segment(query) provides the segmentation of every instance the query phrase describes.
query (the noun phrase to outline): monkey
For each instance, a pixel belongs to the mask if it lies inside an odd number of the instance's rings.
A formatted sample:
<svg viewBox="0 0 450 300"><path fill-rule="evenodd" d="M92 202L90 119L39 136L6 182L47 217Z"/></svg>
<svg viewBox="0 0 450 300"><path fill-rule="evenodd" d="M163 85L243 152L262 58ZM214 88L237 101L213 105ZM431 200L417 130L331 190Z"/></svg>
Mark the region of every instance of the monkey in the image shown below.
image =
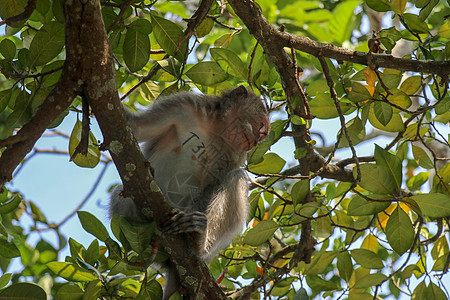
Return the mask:
<svg viewBox="0 0 450 300"><path fill-rule="evenodd" d="M181 92L157 99L148 110L140 113L127 113L132 130L138 142L143 142L142 151L145 158L149 161L155 180L169 205L174 209L175 214L162 228L163 232L176 233L197 233L194 252L205 262L209 262L241 232L247 218L248 210L248 182L246 173L241 169L249 151L267 136L270 125L266 108L259 97L241 85L218 96L203 95L190 92ZM110 202L109 210L110 218L116 213L134 221L146 221L132 200L121 196L122 187L118 186L113 192ZM178 288L169 265L164 294L164 299L168 299Z"/></svg>

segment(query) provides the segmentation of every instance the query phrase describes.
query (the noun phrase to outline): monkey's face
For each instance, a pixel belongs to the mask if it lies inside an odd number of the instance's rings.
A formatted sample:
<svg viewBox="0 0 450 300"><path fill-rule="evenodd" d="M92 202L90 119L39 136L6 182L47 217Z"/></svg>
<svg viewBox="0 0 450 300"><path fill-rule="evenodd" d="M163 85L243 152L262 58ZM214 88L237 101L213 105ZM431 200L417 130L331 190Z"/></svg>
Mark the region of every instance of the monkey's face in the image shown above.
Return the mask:
<svg viewBox="0 0 450 300"><path fill-rule="evenodd" d="M266 115L263 115L258 118L250 120L249 123L251 130L242 132L245 139L239 148L240 150L249 151L260 142L266 138L268 134L270 126L269 120Z"/></svg>

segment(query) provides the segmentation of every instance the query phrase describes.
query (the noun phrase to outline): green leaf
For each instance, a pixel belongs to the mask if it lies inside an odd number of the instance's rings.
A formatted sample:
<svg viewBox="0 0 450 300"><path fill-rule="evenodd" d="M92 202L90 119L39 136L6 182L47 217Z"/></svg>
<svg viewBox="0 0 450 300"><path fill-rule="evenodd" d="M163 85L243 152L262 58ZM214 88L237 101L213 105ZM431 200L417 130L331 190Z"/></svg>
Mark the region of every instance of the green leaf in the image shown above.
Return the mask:
<svg viewBox="0 0 450 300"><path fill-rule="evenodd" d="M144 252L150 245L153 234L156 228L156 223L154 222L134 224L132 226L125 218L121 218L119 225L124 234L132 249L138 253Z"/></svg>
<svg viewBox="0 0 450 300"><path fill-rule="evenodd" d="M210 61L208 62L201 62L196 64L189 69L185 74L193 81L198 84L202 85L211 86L224 81L229 77L218 64L214 62Z"/></svg>
<svg viewBox="0 0 450 300"><path fill-rule="evenodd" d="M392 154L375 144L375 149L374 156L376 161L378 165L383 167L391 175L389 176L394 182L396 190L401 190L402 178L402 162L400 158Z"/></svg>
<svg viewBox="0 0 450 300"><path fill-rule="evenodd" d="M380 12L386 12L391 10L390 3L386 0L367 0L365 1L368 6L374 10Z"/></svg>
<svg viewBox="0 0 450 300"><path fill-rule="evenodd" d="M353 145L354 146L358 144L363 141L366 134L364 125L363 124L361 120L357 115L355 118L346 123L347 131L349 135ZM349 145L348 140L344 132L340 144L343 147L349 147Z"/></svg>
<svg viewBox="0 0 450 300"><path fill-rule="evenodd" d="M309 297L305 288L302 287L295 293L292 299L293 300L309 300Z"/></svg>
<svg viewBox="0 0 450 300"><path fill-rule="evenodd" d="M355 27L355 14L353 13L355 9L360 3L359 1L347 1L339 3L333 10L333 15L329 23L330 32L334 40L341 44L350 38L352 32Z"/></svg>
<svg viewBox="0 0 450 300"><path fill-rule="evenodd" d="M403 210L399 205L390 216L387 222L386 227L386 236L389 243L397 254L401 255L407 251L411 247L414 240L415 234L411 221L408 215Z"/></svg>
<svg viewBox="0 0 450 300"><path fill-rule="evenodd" d="M72 263L64 262L51 262L46 264L49 269L55 274L69 281L80 282L85 282L95 280L97 279L97 276L83 269L77 265Z"/></svg>
<svg viewBox="0 0 450 300"><path fill-rule="evenodd" d="M365 216L374 215L380 212L385 210L390 204L390 202L374 201L369 201L360 196L355 196L350 202L348 206L348 210L347 214L350 216ZM387 196L379 196L380 200ZM375 198L374 195L370 195L371 198Z"/></svg>
<svg viewBox="0 0 450 300"><path fill-rule="evenodd" d="M408 0L392 0L391 3L391 8L396 14L401 15L402 15L406 5L407 1Z"/></svg>
<svg viewBox="0 0 450 300"><path fill-rule="evenodd" d="M295 206L303 201L303 200L308 194L310 190L310 184L309 180L300 180L294 184L291 190L291 194L292 200Z"/></svg>
<svg viewBox="0 0 450 300"><path fill-rule="evenodd" d="M149 59L151 50L150 41L148 34L142 32L135 29L136 26L133 27L134 21L127 30L125 37L125 40L123 44L123 57L126 64L128 68L131 72L135 72L141 70L147 63Z"/></svg>
<svg viewBox="0 0 450 300"><path fill-rule="evenodd" d="M407 187L411 190L418 190L423 184L427 182L430 176L430 172L421 172L416 175L408 179L407 183Z"/></svg>
<svg viewBox="0 0 450 300"><path fill-rule="evenodd" d="M386 276L381 273L375 273L373 274L369 274L358 279L352 287L352 289L362 289L367 288L381 284L381 283L387 279L387 276Z"/></svg>
<svg viewBox="0 0 450 300"><path fill-rule="evenodd" d="M295 208L295 213L294 213L289 221L290 224L297 224L302 222L309 218L319 209L320 205L318 202L308 202L308 203L301 205L297 205Z"/></svg>
<svg viewBox="0 0 450 300"><path fill-rule="evenodd" d="M274 153L268 153L263 156L263 160L262 162L255 165L249 166L249 170L256 173L260 174L264 174L268 173L275 174L280 172L283 168L286 162L285 160L281 158L278 154Z"/></svg>
<svg viewBox="0 0 450 300"><path fill-rule="evenodd" d="M1 257L9 259L20 256L20 252L16 245L12 242L10 242L3 238L0 238L0 257Z"/></svg>
<svg viewBox="0 0 450 300"><path fill-rule="evenodd" d="M146 19L144 19L140 18L142 19L138 19L134 20L130 25L129 23L129 28L133 28L133 29L146 35L147 35L151 34L152 30L152 24Z"/></svg>
<svg viewBox="0 0 450 300"><path fill-rule="evenodd" d="M14 42L9 39L3 39L0 43L0 53L4 56L5 60L10 61L11 61L14 59L16 52L16 46Z"/></svg>
<svg viewBox="0 0 450 300"><path fill-rule="evenodd" d="M360 164L361 177L361 181L359 183L360 186L368 191L372 192L376 194L384 195L391 194L396 188L396 184L391 179L390 173L383 167L379 165L371 164ZM357 167L355 166L353 170L354 178L358 177L357 176Z"/></svg>
<svg viewBox="0 0 450 300"><path fill-rule="evenodd" d="M216 40L214 42L214 47L219 48L227 48L230 43L232 38L234 34L235 33L228 33L221 36Z"/></svg>
<svg viewBox="0 0 450 300"><path fill-rule="evenodd" d="M329 291L338 289L338 287L333 281L325 280L317 276L306 276L306 281L309 287L314 291Z"/></svg>
<svg viewBox="0 0 450 300"><path fill-rule="evenodd" d="M187 40L183 41L179 47L180 42L184 37L184 33L178 25L164 18L151 14L151 18L153 29L153 33L156 40L163 50L180 61L184 61L185 56L187 47Z"/></svg>
<svg viewBox="0 0 450 300"><path fill-rule="evenodd" d="M322 252L317 255L314 256L310 264L306 265L304 270L304 274L309 276L318 275L324 272L329 266L337 255L337 252L333 251L325 251L327 252Z"/></svg>
<svg viewBox="0 0 450 300"><path fill-rule="evenodd" d="M0 19L5 20L11 17L19 15L24 12L28 2L28 0L10 0L6 1L0 1ZM8 23L8 26L20 28L22 25L26 20L27 19L23 19L10 23Z"/></svg>
<svg viewBox="0 0 450 300"><path fill-rule="evenodd" d="M237 54L230 50L225 48L211 48L210 51L212 57L220 66L226 72L231 75L242 79L247 80L248 76L248 70Z"/></svg>
<svg viewBox="0 0 450 300"><path fill-rule="evenodd" d="M268 240L271 239L274 233L279 227L277 223L271 220L263 220L257 224L254 228L250 229L243 239L244 243L253 246L258 246L262 244Z"/></svg>
<svg viewBox="0 0 450 300"><path fill-rule="evenodd" d="M348 251L344 251L344 252L339 253L337 257L337 267L339 272L339 276L347 282L349 282L352 274L353 274L353 264L351 258L351 257Z"/></svg>
<svg viewBox="0 0 450 300"><path fill-rule="evenodd" d="M42 300L47 300L47 295L44 290L44 289L33 283L22 282L13 284L0 292L0 299L11 299Z"/></svg>
<svg viewBox="0 0 450 300"><path fill-rule="evenodd" d="M55 21L44 24L36 34L31 42L29 49L30 65L33 66L40 66L45 64L49 62L59 54L65 44L65 39L64 28L62 24L58 22Z"/></svg>
<svg viewBox="0 0 450 300"><path fill-rule="evenodd" d="M12 93L12 90L9 89L7 90L0 91L0 112L4 111L5 107L6 108L10 101Z"/></svg>
<svg viewBox="0 0 450 300"><path fill-rule="evenodd" d="M360 265L365 268L370 269L381 269L384 267L383 262L379 256L373 252L369 250L365 249L354 249L356 250L351 250L350 253L353 259Z"/></svg>
<svg viewBox="0 0 450 300"><path fill-rule="evenodd" d="M400 90L404 92L405 94L409 95L413 95L421 88L422 84L422 80L420 76L410 76L403 81L400 87Z"/></svg>
<svg viewBox="0 0 450 300"><path fill-rule="evenodd" d="M91 131L89 131L88 152L86 156L78 153L73 160L75 164L81 167L93 168L99 163L100 159L100 151L98 147L96 138ZM76 148L80 142L82 133L82 124L78 119L72 131L69 141L69 153L71 157L76 149Z"/></svg>
<svg viewBox="0 0 450 300"><path fill-rule="evenodd" d="M63 285L58 289L56 294L57 298L57 299L64 300L81 300L83 299L83 295L84 293L79 286L69 283Z"/></svg>
<svg viewBox="0 0 450 300"><path fill-rule="evenodd" d="M393 95L390 95L388 99L390 103L391 103L405 109L409 108L412 104L411 98L403 91L401 90L395 90L397 91L393 91ZM405 90L407 89L405 86Z"/></svg>
<svg viewBox="0 0 450 300"><path fill-rule="evenodd" d="M369 113L368 118L370 123L376 128L384 131L393 132L402 132L406 129L405 128L402 118L399 112L397 111L393 111L393 114L388 124L384 125L379 121L375 114L374 109L374 104L371 104Z"/></svg>
<svg viewBox="0 0 450 300"><path fill-rule="evenodd" d="M416 161L419 165L420 166L426 169L432 169L434 168L434 164L433 163L425 151L425 150L420 147L413 145L412 146L413 155Z"/></svg>
<svg viewBox="0 0 450 300"><path fill-rule="evenodd" d="M111 259L118 260L118 261L122 259L122 251L120 245L115 241L109 237L105 240L105 243L107 247L109 252L109 256Z"/></svg>
<svg viewBox="0 0 450 300"><path fill-rule="evenodd" d="M384 102L378 101L376 101L373 107L375 116L380 123L384 126L385 126L389 123L392 118L393 112L392 106L389 104Z"/></svg>
<svg viewBox="0 0 450 300"><path fill-rule="evenodd" d="M214 20L210 18L205 18L202 22L196 29L196 36L199 38L206 36L211 30L214 26Z"/></svg>
<svg viewBox="0 0 450 300"><path fill-rule="evenodd" d="M411 197L418 205L425 216L430 217L437 218L446 217L450 216L450 196L444 194L438 193L430 193L428 194L423 194L415 195Z"/></svg>
<svg viewBox="0 0 450 300"><path fill-rule="evenodd" d="M6 286L9 282L11 278L12 274L13 273L6 273L1 276L0 277L0 289Z"/></svg>
<svg viewBox="0 0 450 300"><path fill-rule="evenodd" d="M109 238L109 235L105 227L102 222L98 220L95 216L88 212L82 211L78 211L77 214L81 224L84 229L85 230L99 239L99 240L104 241Z"/></svg>
<svg viewBox="0 0 450 300"><path fill-rule="evenodd" d="M144 281L141 286L138 296L135 298L136 300L157 299L162 299L163 297L163 290L160 283L159 282L155 280L150 280L152 281Z"/></svg>
<svg viewBox="0 0 450 300"><path fill-rule="evenodd" d="M405 23L409 26L411 30L417 33L429 33L429 31L428 27L426 23L420 20L418 15L407 13L406 13L403 15Z"/></svg>
<svg viewBox="0 0 450 300"><path fill-rule="evenodd" d="M320 119L329 119L337 117L339 114L337 110L334 102L329 93L322 93L324 94L319 94L311 100L309 104L310 104L311 114L315 116ZM354 110L350 103L342 103L341 101L340 106L344 114L347 114Z"/></svg>
<svg viewBox="0 0 450 300"><path fill-rule="evenodd" d="M22 199L19 195L15 195L14 197L2 203L0 203L0 214L5 214L10 212L14 210L18 207L22 200Z"/></svg>
<svg viewBox="0 0 450 300"><path fill-rule="evenodd" d="M351 91L347 92L347 96L349 100L356 103L361 102L367 100L371 98L371 95L367 88L359 82L353 81L352 83L352 87Z"/></svg>
<svg viewBox="0 0 450 300"><path fill-rule="evenodd" d="M100 254L100 250L98 240L96 239L94 239L86 251L85 256L85 261L90 265L95 265L95 264L99 258Z"/></svg>

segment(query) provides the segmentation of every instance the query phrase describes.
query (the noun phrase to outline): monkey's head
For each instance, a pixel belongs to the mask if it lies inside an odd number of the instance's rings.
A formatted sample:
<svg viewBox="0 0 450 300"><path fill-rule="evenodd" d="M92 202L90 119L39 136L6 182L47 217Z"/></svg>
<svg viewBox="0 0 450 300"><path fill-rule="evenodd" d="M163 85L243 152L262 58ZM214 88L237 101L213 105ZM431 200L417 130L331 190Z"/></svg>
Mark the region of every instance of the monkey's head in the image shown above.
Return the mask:
<svg viewBox="0 0 450 300"><path fill-rule="evenodd" d="M220 98L224 114L223 113L224 126L223 131L224 137L233 148L243 151L249 151L268 135L270 124L267 111L264 105L259 97L253 93L248 91L244 86L240 86L232 90L224 93Z"/></svg>

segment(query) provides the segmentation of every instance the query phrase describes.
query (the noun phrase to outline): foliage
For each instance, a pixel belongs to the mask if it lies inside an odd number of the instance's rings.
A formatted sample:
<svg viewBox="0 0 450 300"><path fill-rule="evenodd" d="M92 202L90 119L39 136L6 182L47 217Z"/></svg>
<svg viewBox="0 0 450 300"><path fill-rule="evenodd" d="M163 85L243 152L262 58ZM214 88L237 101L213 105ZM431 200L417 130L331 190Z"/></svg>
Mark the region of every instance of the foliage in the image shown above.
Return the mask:
<svg viewBox="0 0 450 300"><path fill-rule="evenodd" d="M243 235L210 264L211 272L230 293L245 284L252 287L252 298L301 299L346 297L353 299L407 295L415 299L449 299L448 283L449 255L450 180L448 124L450 120L449 66L446 73L410 71L394 63L385 67L357 62L285 47L293 65L285 66L257 38L258 34L244 27L245 17L220 1L214 1L206 17L193 29L185 25L195 9L183 1L101 1L101 9L110 47L116 60L115 68L118 91L127 106L134 108L148 105L158 97L182 90L196 90L209 94L218 94L239 84L250 85L266 102L273 115L270 136L250 153L247 168L255 178L251 185L249 223ZM163 278L155 269L143 267L150 261L157 262L168 258L151 242L157 224L136 224L115 216L111 223L112 236L96 217L86 212L77 212L84 230L97 238L87 248L69 237L70 256L58 262L58 253L67 243L66 238L33 201L25 200L20 192L4 189L0 196L0 267L4 273L0 278L0 297L19 296L45 300L47 292L57 299L108 298L161 299ZM267 20L287 32L352 50L370 52L366 57L402 52L406 60L445 63L450 57L449 1L366 0L316 1L258 0L254 12L260 9ZM60 2L55 0L38 0L31 12L27 0L0 1L0 15L5 33L0 38L0 134L2 151L17 142L9 138L30 121L58 82L67 53L63 12ZM87 155L76 153L73 162L79 166L92 168L111 159L101 155L97 138L89 132ZM301 70L296 83L306 91L306 101L286 92L287 80L281 72L294 66ZM58 248L41 238L33 247L27 239L40 223L57 232L60 240ZM78 120L68 141L71 158L82 138L82 124ZM292 153L276 153L270 148L288 139L290 143L300 136L305 143L296 143ZM68 110L52 122L50 128L57 127L67 114L80 112L82 102L78 96ZM340 127L334 142L326 145L320 133L336 125ZM13 257L21 257L22 271L12 274L6 272ZM318 169L311 166L312 152L325 158ZM315 240L313 256L300 252ZM25 215L31 216L34 223L30 228L22 221ZM375 36L367 28L370 24L378 31ZM298 128L306 128L313 136L306 135ZM31 14L21 18L14 18L25 11ZM369 156L356 155L363 149ZM373 138L386 137L376 144Z"/></svg>

